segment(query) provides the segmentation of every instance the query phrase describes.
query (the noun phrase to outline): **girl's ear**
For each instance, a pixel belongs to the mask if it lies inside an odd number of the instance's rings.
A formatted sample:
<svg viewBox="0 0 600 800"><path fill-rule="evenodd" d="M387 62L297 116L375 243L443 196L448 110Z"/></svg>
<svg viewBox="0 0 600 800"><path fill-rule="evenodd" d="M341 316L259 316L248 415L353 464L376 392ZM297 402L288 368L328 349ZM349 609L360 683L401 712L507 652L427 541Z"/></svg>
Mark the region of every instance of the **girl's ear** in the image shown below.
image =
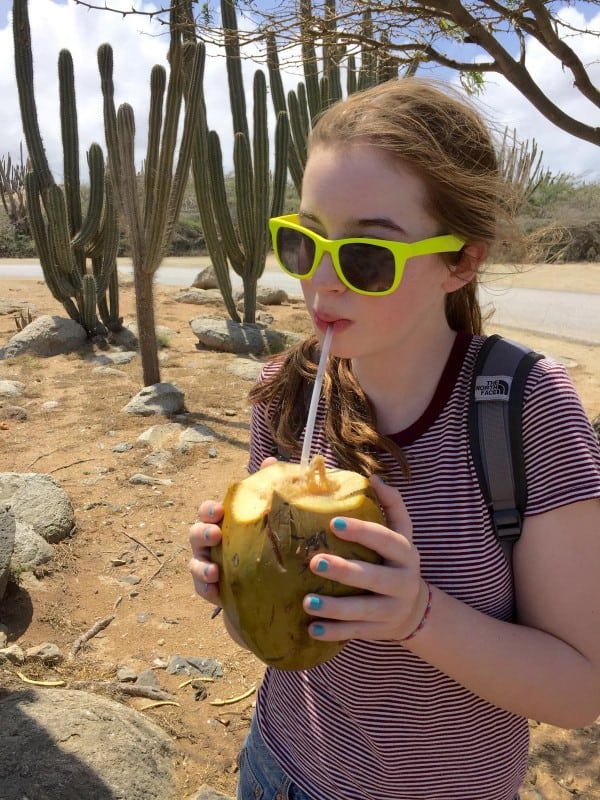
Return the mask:
<svg viewBox="0 0 600 800"><path fill-rule="evenodd" d="M463 287L475 278L488 253L488 245L485 243L472 242L465 245L459 253L458 258L455 264L449 266L449 270L442 285L447 294L453 292Z"/></svg>

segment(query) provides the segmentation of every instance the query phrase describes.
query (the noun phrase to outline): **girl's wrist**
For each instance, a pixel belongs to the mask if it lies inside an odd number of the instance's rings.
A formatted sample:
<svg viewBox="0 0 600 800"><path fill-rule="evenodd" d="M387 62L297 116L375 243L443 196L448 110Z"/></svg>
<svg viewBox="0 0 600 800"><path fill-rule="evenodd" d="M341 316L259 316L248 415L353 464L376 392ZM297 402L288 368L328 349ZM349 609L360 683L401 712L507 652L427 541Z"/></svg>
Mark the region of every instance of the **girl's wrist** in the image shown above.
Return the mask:
<svg viewBox="0 0 600 800"><path fill-rule="evenodd" d="M419 634L419 633L425 626L430 615L432 604L432 587L427 581L423 580L422 585L424 591L420 592L420 596L425 595L425 606L421 606L423 610L416 624L407 635L399 639L400 643L404 643L409 641Z"/></svg>

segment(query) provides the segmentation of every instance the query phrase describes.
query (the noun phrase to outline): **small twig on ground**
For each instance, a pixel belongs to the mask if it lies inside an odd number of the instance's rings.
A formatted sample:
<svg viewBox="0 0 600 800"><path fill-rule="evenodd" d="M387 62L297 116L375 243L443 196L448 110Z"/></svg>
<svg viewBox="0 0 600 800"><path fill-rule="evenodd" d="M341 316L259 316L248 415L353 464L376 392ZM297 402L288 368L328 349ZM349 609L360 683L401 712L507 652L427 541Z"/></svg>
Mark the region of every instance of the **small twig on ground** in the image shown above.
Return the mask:
<svg viewBox="0 0 600 800"><path fill-rule="evenodd" d="M67 468L80 464L88 462L98 460L95 458L87 458L85 459L79 459L77 460L48 471L50 473L54 473Z"/></svg>
<svg viewBox="0 0 600 800"><path fill-rule="evenodd" d="M73 658L79 651L84 644L104 629L115 619L115 615L110 615L95 623L90 629L79 637L74 643L70 653L70 657Z"/></svg>
<svg viewBox="0 0 600 800"><path fill-rule="evenodd" d="M128 696L145 698L157 701L171 701L175 699L174 696L155 687L133 684L129 684L111 681L74 681L69 684L69 688L86 690L105 689L114 692L119 692Z"/></svg>
<svg viewBox="0 0 600 800"><path fill-rule="evenodd" d="M53 453L57 452L56 448L55 450L50 451L46 453L39 454L34 460L27 465L26 469L29 469L38 461Z"/></svg>
<svg viewBox="0 0 600 800"><path fill-rule="evenodd" d="M144 549L158 561L162 569L162 563L158 555L148 547L145 543L133 536L127 533L123 530L120 532L126 537L140 546Z"/></svg>
<svg viewBox="0 0 600 800"><path fill-rule="evenodd" d="M180 548L176 553L172 553L168 558L161 562L159 567L155 571L147 580L145 584L146 586L151 583L154 578L158 575L164 566L172 560L177 553L181 552L185 548Z"/></svg>

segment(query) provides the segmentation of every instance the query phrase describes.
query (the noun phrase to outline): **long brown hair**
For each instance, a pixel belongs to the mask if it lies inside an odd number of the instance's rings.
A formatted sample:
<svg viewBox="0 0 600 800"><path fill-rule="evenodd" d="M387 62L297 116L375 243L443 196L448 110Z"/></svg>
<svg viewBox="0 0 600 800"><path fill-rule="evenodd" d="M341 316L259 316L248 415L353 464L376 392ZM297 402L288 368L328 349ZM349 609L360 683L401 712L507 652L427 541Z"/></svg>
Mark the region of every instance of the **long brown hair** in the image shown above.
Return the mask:
<svg viewBox="0 0 600 800"><path fill-rule="evenodd" d="M490 247L507 232L513 240L516 228L510 216L510 192L499 172L496 151L491 134L483 119L466 100L445 84L416 78L403 78L354 94L331 107L320 117L311 133L308 152L317 147L337 147L353 143L367 143L410 168L425 183L428 213L440 224L440 230L460 236L467 242L483 243ZM378 456L381 451L391 453L406 467L402 452L391 440L377 432L373 409L353 374L350 360L330 356L323 386L327 409L326 435L342 467L365 473L381 473L385 470ZM266 402L273 436L280 449L295 457L301 453L299 439L305 424L310 393L306 389L314 383L319 355L318 339L311 337L281 357L282 365L273 379L256 385L250 393L250 402ZM482 317L475 279L446 296L445 312L450 329L478 334L482 332Z"/></svg>

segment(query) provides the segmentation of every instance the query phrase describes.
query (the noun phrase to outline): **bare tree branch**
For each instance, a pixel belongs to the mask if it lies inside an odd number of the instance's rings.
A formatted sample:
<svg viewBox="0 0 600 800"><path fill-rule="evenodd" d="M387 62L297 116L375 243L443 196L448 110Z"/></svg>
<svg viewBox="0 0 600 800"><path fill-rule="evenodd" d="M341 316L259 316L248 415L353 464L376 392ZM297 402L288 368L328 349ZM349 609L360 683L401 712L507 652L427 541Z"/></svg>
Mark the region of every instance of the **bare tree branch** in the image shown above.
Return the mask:
<svg viewBox="0 0 600 800"><path fill-rule="evenodd" d="M239 38L241 45L253 45L253 58L257 43L263 42L268 34L275 35L280 53L307 42L319 41L326 46L328 31L335 29L337 42L342 43L344 55L356 54L366 47L375 53L384 49L398 59L398 65L430 62L456 71L462 75L496 73L505 77L539 112L560 129L580 139L600 145L600 128L570 114L554 102L531 75L527 48L534 39L573 77L573 90L600 109L600 88L592 80L590 65L583 62L568 40L583 34L600 38L600 31L584 22L579 26L564 16L565 3L554 0L522 0L505 4L499 0L427 0L421 3L410 0L340 0L313 6L306 0L280 0L270 5L249 0L240 0L237 7L239 15L245 13L246 31L240 25ZM197 34L206 42L223 45L223 30L211 23L210 12L205 7L196 21ZM168 6L154 11L122 10L84 0L74 0L87 8L112 11L122 15L141 14L167 24ZM587 0L576 5L583 12L600 8L600 0ZM513 57L508 49L512 36L520 49L517 57ZM370 15L369 35L365 34L364 15L367 10ZM295 65L299 64L303 56L295 56ZM460 47L460 58L455 56Z"/></svg>

